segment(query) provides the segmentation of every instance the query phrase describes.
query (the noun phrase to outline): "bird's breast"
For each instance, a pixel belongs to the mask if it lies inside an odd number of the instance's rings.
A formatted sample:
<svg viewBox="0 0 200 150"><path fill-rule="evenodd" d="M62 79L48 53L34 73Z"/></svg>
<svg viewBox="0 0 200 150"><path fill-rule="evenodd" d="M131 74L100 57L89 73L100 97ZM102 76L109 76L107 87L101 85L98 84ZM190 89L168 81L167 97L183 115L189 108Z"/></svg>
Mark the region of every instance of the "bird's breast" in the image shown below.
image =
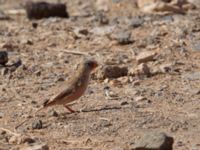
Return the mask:
<svg viewBox="0 0 200 150"><path fill-rule="evenodd" d="M88 80L90 79L86 79L83 81L78 81L81 83L77 83L77 87L76 87L71 95L67 98L69 102L70 102L79 98L82 96L87 88L88 84Z"/></svg>

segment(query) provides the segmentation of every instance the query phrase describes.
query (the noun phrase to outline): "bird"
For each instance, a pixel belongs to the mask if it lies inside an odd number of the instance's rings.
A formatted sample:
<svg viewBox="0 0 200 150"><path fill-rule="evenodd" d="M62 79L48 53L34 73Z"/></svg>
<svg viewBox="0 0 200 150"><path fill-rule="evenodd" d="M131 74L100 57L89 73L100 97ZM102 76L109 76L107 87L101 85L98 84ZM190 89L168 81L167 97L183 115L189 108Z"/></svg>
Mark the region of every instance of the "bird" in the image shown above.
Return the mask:
<svg viewBox="0 0 200 150"><path fill-rule="evenodd" d="M78 67L77 71L73 77L68 81L67 85L64 90L63 90L58 94L51 100L48 100L44 102L42 108L38 109L34 114L35 114L42 110L52 106L58 105L62 105L72 113L76 112L75 111L67 105L69 103L79 98L83 95L87 88L89 83L90 77L91 72L97 67L98 67L98 64L96 60L92 59L85 59ZM25 120L17 126L15 127L17 128L27 121L28 120Z"/></svg>

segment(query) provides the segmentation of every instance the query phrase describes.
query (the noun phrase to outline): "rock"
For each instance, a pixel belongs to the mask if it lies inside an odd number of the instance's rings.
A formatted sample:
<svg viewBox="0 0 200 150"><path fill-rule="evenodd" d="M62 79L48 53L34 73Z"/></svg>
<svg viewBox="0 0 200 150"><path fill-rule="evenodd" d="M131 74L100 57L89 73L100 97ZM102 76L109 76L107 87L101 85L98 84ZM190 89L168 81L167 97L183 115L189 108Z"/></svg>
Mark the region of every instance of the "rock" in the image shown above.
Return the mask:
<svg viewBox="0 0 200 150"><path fill-rule="evenodd" d="M98 69L97 70L97 78L99 79L114 78L118 78L124 76L126 76L128 73L128 68L126 67L120 67L116 65L107 65L103 67L101 67Z"/></svg>
<svg viewBox="0 0 200 150"><path fill-rule="evenodd" d="M5 51L0 51L0 63L1 65L5 65L8 61L8 53Z"/></svg>
<svg viewBox="0 0 200 150"><path fill-rule="evenodd" d="M0 119L4 117L4 113L2 112L0 112Z"/></svg>
<svg viewBox="0 0 200 150"><path fill-rule="evenodd" d="M35 120L32 124L32 129L42 129L43 128L43 124L41 120Z"/></svg>
<svg viewBox="0 0 200 150"><path fill-rule="evenodd" d="M200 80L200 72L193 72L191 73L187 73L182 75L182 78L185 79L192 81L193 80Z"/></svg>
<svg viewBox="0 0 200 150"><path fill-rule="evenodd" d="M59 116L57 112L54 110L50 110L49 113L50 116L57 117Z"/></svg>
<svg viewBox="0 0 200 150"><path fill-rule="evenodd" d="M95 17L95 21L99 22L100 25L104 25L109 23L109 19L107 18L105 14L100 12L101 13L98 13Z"/></svg>
<svg viewBox="0 0 200 150"><path fill-rule="evenodd" d="M27 144L20 147L20 150L49 150L49 148L47 144L43 143L35 143L31 144Z"/></svg>
<svg viewBox="0 0 200 150"><path fill-rule="evenodd" d="M166 64L160 65L160 67L159 67L162 73L167 73L172 71L172 65L173 64L170 63Z"/></svg>
<svg viewBox="0 0 200 150"><path fill-rule="evenodd" d="M144 19L137 17L133 18L130 20L130 22L129 26L135 28L136 28L142 25L144 21Z"/></svg>
<svg viewBox="0 0 200 150"><path fill-rule="evenodd" d="M139 53L139 54L136 58L137 62L140 64L141 63L145 63L149 61L153 61L155 56L158 54L154 51L146 51L144 52Z"/></svg>
<svg viewBox="0 0 200 150"><path fill-rule="evenodd" d="M100 36L104 36L112 33L113 31L114 33L115 27L116 26L102 26L98 27L95 27L89 31L95 35Z"/></svg>
<svg viewBox="0 0 200 150"><path fill-rule="evenodd" d="M164 133L160 132L161 133L157 132L153 132L145 135L137 142L135 147L130 150L172 150L173 148L173 144L174 140L173 137L168 136Z"/></svg>
<svg viewBox="0 0 200 150"><path fill-rule="evenodd" d="M122 106L130 104L126 101L122 101L124 102L120 102L122 103L120 105Z"/></svg>
<svg viewBox="0 0 200 150"><path fill-rule="evenodd" d="M9 42L2 44L2 48L3 48L9 51L13 51L14 49L18 49L18 46L10 42Z"/></svg>
<svg viewBox="0 0 200 150"><path fill-rule="evenodd" d="M21 42L21 44L33 45L33 41L30 39L22 38L20 42Z"/></svg>
<svg viewBox="0 0 200 150"><path fill-rule="evenodd" d="M26 4L25 8L27 13L27 17L30 19L39 19L53 17L57 17L68 18L69 16L68 12L66 10L66 5L64 4L56 4L44 2L34 2L28 1Z"/></svg>
<svg viewBox="0 0 200 150"><path fill-rule="evenodd" d="M33 21L32 26L35 30L38 26L38 23L34 22Z"/></svg>
<svg viewBox="0 0 200 150"><path fill-rule="evenodd" d="M151 74L150 70L147 64L143 63L142 63L139 65L138 66L135 72L137 74L135 75L141 76L142 75L146 75L148 78Z"/></svg>
<svg viewBox="0 0 200 150"><path fill-rule="evenodd" d="M10 20L10 17L5 14L4 12L0 10L0 20Z"/></svg>
<svg viewBox="0 0 200 150"><path fill-rule="evenodd" d="M97 10L100 11L108 11L109 9L109 1L107 0L97 0L96 2L96 6L95 4Z"/></svg>
<svg viewBox="0 0 200 150"><path fill-rule="evenodd" d="M129 77L125 76L121 77L120 76L117 80L121 82L123 84L129 83L130 82Z"/></svg>
<svg viewBox="0 0 200 150"><path fill-rule="evenodd" d="M196 41L195 41L191 43L191 47L193 51L200 52L200 40Z"/></svg>
<svg viewBox="0 0 200 150"><path fill-rule="evenodd" d="M200 1L198 0L188 0L188 2L193 4L199 8L200 6Z"/></svg>
<svg viewBox="0 0 200 150"><path fill-rule="evenodd" d="M80 28L78 27L74 29L75 39L87 36L89 33L89 31L85 28Z"/></svg>
<svg viewBox="0 0 200 150"><path fill-rule="evenodd" d="M136 98L135 96L135 101L138 102L144 101L148 99L147 98L142 96L137 96Z"/></svg>
<svg viewBox="0 0 200 150"><path fill-rule="evenodd" d="M16 135L12 136L9 140L9 143L12 144L17 144L30 143L34 143L35 141L35 140L25 135Z"/></svg>
<svg viewBox="0 0 200 150"><path fill-rule="evenodd" d="M122 32L124 31L120 32L116 34L111 35L111 39L116 40L119 44L124 45L128 44L133 43L133 40L131 38L131 32Z"/></svg>
<svg viewBox="0 0 200 150"><path fill-rule="evenodd" d="M154 1L156 0L137 0L137 6L140 8L142 8L149 5L156 2Z"/></svg>
<svg viewBox="0 0 200 150"><path fill-rule="evenodd" d="M163 12L168 12L184 14L185 12L186 11L190 9L194 9L195 7L195 5L191 3L186 0L138 0L137 3L138 7L144 12L148 13Z"/></svg>
<svg viewBox="0 0 200 150"><path fill-rule="evenodd" d="M8 68L2 68L1 71L1 75L3 76L7 74L8 74L9 70Z"/></svg>

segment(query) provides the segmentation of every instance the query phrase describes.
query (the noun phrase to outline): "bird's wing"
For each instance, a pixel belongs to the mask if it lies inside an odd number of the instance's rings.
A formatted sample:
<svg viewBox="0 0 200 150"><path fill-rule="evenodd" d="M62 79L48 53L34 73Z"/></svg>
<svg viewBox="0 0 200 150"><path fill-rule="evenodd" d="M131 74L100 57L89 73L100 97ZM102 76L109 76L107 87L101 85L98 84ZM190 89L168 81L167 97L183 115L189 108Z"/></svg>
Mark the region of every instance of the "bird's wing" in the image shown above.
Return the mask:
<svg viewBox="0 0 200 150"><path fill-rule="evenodd" d="M43 106L44 108L49 106L53 104L56 104L57 102L57 101L61 100L65 97L66 98L72 94L73 94L74 90L74 88L69 88L67 89L66 89L61 92L52 99L50 100L45 101L43 104Z"/></svg>
<svg viewBox="0 0 200 150"><path fill-rule="evenodd" d="M52 101L53 101L64 98L65 97L70 96L72 93L73 95L73 93L75 89L75 87L71 86L73 87L69 87L65 89L56 96L54 97Z"/></svg>

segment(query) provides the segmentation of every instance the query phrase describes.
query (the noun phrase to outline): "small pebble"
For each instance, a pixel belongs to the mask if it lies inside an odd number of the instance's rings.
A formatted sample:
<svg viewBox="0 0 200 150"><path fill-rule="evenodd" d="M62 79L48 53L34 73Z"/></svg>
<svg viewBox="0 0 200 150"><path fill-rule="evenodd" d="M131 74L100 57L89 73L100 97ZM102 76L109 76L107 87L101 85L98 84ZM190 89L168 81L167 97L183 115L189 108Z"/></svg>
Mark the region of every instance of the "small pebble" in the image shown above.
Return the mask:
<svg viewBox="0 0 200 150"><path fill-rule="evenodd" d="M42 121L40 120L35 120L32 124L32 129L42 129L43 125Z"/></svg>

